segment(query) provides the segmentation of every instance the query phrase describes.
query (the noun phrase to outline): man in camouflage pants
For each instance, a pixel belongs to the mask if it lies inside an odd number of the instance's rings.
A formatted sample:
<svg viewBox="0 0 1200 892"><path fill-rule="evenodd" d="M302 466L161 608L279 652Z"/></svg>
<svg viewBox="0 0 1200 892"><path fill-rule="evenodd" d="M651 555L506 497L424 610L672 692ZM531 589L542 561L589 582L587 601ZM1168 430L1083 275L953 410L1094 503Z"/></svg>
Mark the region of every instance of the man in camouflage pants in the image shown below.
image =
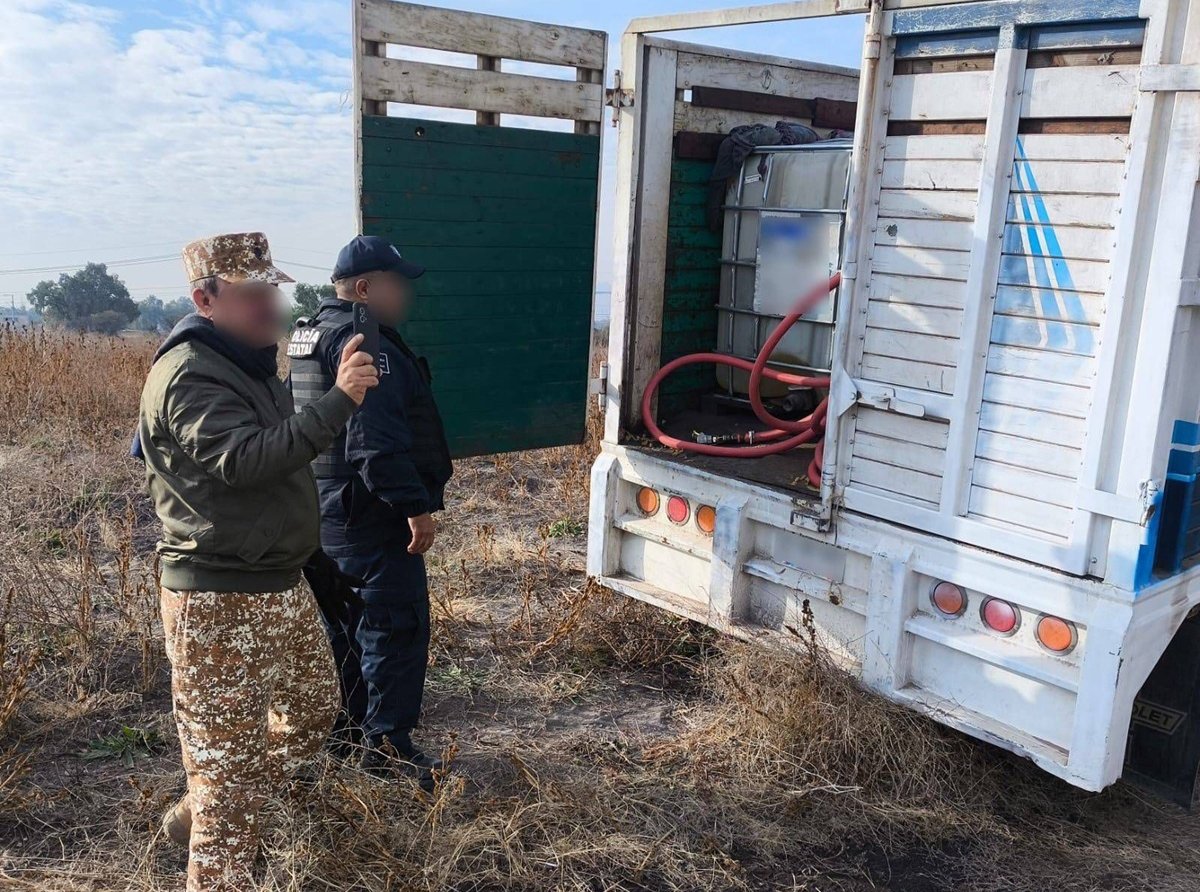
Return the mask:
<svg viewBox="0 0 1200 892"><path fill-rule="evenodd" d="M284 303L276 285L292 280L273 266L264 235L241 232L194 241L182 252L197 312L182 320L158 352L143 391L135 452L145 459L149 490L161 522L161 607L172 677L174 709L189 790L163 822L171 838L189 843L187 892L241 892L251 887L258 844L258 812L264 800L326 740L339 704L337 674L315 601L300 579L303 568L311 580L336 579L318 548L318 499L310 462L327 448L378 379L371 356L355 351L362 339L349 343L341 355L335 388L298 414L276 371L276 345L283 329ZM326 608L336 610L347 586L316 584L313 589Z"/></svg>

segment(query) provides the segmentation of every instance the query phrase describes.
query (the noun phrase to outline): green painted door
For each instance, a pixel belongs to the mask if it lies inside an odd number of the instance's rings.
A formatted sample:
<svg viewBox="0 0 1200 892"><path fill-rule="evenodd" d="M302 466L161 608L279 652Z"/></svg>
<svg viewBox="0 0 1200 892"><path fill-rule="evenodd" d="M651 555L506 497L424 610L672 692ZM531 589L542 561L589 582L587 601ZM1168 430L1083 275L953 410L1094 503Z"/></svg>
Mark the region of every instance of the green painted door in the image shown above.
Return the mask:
<svg viewBox="0 0 1200 892"><path fill-rule="evenodd" d="M579 443L584 439L591 339L600 136L596 133L575 133L364 115L361 128L361 216L363 233L384 236L428 270L417 284L416 310L402 331L415 350L429 359L435 392L456 457Z"/></svg>

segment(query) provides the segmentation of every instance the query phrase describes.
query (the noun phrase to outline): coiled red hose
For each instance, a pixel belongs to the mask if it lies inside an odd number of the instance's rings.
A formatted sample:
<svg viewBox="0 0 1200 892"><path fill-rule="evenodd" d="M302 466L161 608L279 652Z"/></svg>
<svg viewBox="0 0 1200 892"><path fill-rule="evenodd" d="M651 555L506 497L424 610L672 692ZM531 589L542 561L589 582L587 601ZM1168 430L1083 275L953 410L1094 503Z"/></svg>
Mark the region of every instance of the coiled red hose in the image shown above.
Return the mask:
<svg viewBox="0 0 1200 892"><path fill-rule="evenodd" d="M829 279L827 284L820 284L801 297L763 345L754 362L712 352L689 354L667 363L652 378L642 396L641 413L646 428L657 441L670 448L712 456L740 458L751 458L782 453L817 440L814 456L807 469L808 481L819 488L822 472L823 443L828 407L827 395L810 415L795 421L777 418L768 412L763 403L760 390L764 378L795 386L829 389L830 378L799 376L768 368L767 363L778 344L796 322L819 301L839 286L842 277L839 271ZM698 443L669 436L659 427L651 409L653 397L663 380L678 369L690 365L708 363L719 364L750 372L749 395L752 409L759 420L770 426L768 430L754 433L754 439L769 441L761 445L723 446Z"/></svg>

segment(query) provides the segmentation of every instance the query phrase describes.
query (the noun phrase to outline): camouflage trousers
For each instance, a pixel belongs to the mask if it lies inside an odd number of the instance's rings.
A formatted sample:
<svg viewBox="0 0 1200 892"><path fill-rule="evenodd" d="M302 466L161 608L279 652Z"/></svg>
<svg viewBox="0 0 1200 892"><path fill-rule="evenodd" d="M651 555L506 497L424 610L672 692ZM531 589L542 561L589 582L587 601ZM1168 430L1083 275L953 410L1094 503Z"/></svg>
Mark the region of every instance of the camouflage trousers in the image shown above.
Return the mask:
<svg viewBox="0 0 1200 892"><path fill-rule="evenodd" d="M241 593L161 590L161 605L167 652L172 670L172 695L192 813L187 892L243 892L249 888L259 845L258 813L266 798L280 791L287 776L313 756L327 739L339 706L339 687L331 651L313 596L305 586L278 593Z"/></svg>

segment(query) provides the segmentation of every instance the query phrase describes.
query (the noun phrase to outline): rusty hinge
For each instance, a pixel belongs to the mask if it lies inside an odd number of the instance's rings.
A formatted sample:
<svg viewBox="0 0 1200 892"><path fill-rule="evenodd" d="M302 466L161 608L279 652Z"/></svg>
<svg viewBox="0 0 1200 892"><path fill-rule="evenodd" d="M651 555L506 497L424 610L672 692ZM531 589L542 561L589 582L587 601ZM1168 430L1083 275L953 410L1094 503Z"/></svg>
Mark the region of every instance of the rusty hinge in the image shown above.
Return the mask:
<svg viewBox="0 0 1200 892"><path fill-rule="evenodd" d="M634 106L634 91L621 88L621 70L615 70L614 75L614 86L605 90L604 104L613 109L612 126L617 126L619 118L619 109L628 108Z"/></svg>

